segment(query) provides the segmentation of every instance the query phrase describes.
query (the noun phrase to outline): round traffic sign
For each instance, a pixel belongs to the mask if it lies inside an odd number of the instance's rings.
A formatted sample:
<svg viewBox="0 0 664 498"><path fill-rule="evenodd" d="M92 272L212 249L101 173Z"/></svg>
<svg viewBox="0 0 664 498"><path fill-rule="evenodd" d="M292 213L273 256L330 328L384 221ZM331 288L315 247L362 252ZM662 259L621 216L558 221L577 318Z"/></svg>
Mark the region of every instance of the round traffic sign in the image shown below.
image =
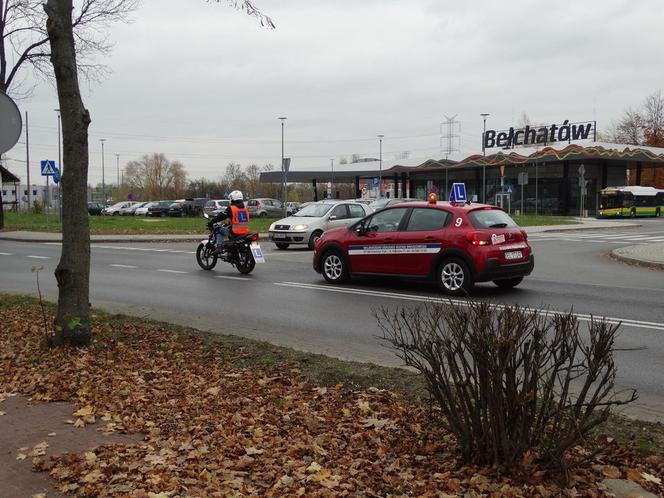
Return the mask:
<svg viewBox="0 0 664 498"><path fill-rule="evenodd" d="M0 92L0 154L7 152L17 143L21 133L22 127L22 121L20 112L13 100L4 93Z"/></svg>

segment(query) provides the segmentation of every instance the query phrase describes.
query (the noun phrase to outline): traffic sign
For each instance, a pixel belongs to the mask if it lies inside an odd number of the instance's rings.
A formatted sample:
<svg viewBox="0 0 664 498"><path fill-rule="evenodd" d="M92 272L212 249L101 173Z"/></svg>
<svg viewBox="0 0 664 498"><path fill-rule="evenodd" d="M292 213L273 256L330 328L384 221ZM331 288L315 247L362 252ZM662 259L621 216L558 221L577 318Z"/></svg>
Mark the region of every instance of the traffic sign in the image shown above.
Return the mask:
<svg viewBox="0 0 664 498"><path fill-rule="evenodd" d="M467 200L465 185L464 183L453 183L450 193L449 202L466 202Z"/></svg>
<svg viewBox="0 0 664 498"><path fill-rule="evenodd" d="M374 188L379 186L379 180L378 178L374 178L372 183Z"/></svg>
<svg viewBox="0 0 664 498"><path fill-rule="evenodd" d="M510 194L512 193L512 186L513 185L509 184L507 189L507 193Z"/></svg>
<svg viewBox="0 0 664 498"><path fill-rule="evenodd" d="M0 155L10 150L19 140L22 128L22 121L20 111L12 99L3 92L0 91Z"/></svg>
<svg viewBox="0 0 664 498"><path fill-rule="evenodd" d="M518 174L518 184L521 185L527 185L528 183L528 173L526 172L522 172Z"/></svg>
<svg viewBox="0 0 664 498"><path fill-rule="evenodd" d="M283 158L282 168L287 174L289 171L291 160L291 158Z"/></svg>
<svg viewBox="0 0 664 498"><path fill-rule="evenodd" d="M55 161L47 160L42 160L40 164L41 168L41 175L44 176L53 176L57 173L55 173L56 169Z"/></svg>

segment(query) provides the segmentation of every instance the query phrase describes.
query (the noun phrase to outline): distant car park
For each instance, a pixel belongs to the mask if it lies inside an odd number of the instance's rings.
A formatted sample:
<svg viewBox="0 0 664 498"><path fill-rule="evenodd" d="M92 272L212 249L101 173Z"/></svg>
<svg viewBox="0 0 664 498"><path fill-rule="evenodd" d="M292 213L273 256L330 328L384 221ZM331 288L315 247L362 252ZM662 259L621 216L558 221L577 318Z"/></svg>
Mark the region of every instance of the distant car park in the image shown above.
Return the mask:
<svg viewBox="0 0 664 498"><path fill-rule="evenodd" d="M132 206L125 207L120 209L120 215L123 216L133 216L137 208L138 209L148 203L146 202L137 202L137 203L130 205Z"/></svg>
<svg viewBox="0 0 664 498"><path fill-rule="evenodd" d="M208 200L205 204L203 209L205 214L211 215L215 215L219 213L222 209L226 209L230 205L230 201L226 199L219 199L217 200Z"/></svg>
<svg viewBox="0 0 664 498"><path fill-rule="evenodd" d="M142 206L138 207L134 212L135 217L136 216L146 216L149 208L150 207L156 204L156 202L147 202Z"/></svg>
<svg viewBox="0 0 664 498"><path fill-rule="evenodd" d="M133 201L122 201L105 208L102 212L103 215L114 216L119 216L121 213L121 209L128 208L138 203Z"/></svg>
<svg viewBox="0 0 664 498"><path fill-rule="evenodd" d="M157 217L162 217L167 216L169 208L174 201L158 201L149 206L147 211L146 216Z"/></svg>
<svg viewBox="0 0 664 498"><path fill-rule="evenodd" d="M247 206L250 216L265 217L278 217L283 216L283 206L280 200L269 198L257 198L255 199L251 199L247 202Z"/></svg>

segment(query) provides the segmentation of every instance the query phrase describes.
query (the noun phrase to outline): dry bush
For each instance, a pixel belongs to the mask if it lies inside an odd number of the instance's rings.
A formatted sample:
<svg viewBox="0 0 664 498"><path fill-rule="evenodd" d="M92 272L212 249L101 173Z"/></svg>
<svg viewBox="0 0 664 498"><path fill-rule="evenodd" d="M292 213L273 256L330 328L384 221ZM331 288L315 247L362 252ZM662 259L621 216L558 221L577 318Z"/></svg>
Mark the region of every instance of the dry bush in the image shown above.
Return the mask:
<svg viewBox="0 0 664 498"><path fill-rule="evenodd" d="M616 369L613 358L614 342L619 325L613 325L602 319L592 319L588 325L587 340L582 339L578 319L572 314L544 313L517 306L498 307L485 303L430 303L409 309L403 307L393 312L385 308L374 312L383 337L405 363L421 372L429 390L450 429L456 434L464 461L480 464L514 465L526 459L535 458L545 466L562 466L564 454L592 429L607 419L612 406L631 402L637 398L635 390L625 399L618 399L614 390Z"/></svg>

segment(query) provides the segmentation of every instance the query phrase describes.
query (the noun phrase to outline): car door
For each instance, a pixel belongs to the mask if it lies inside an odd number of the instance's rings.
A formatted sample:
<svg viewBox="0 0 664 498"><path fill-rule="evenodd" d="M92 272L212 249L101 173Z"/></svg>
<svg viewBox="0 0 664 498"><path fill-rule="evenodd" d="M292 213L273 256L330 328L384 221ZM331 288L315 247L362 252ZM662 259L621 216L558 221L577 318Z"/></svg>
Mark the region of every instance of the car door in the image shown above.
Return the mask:
<svg viewBox="0 0 664 498"><path fill-rule="evenodd" d="M401 226L408 208L391 208L377 213L361 222L361 229L352 232L351 239L348 244L348 252L353 273L402 273L398 267L398 258L396 252Z"/></svg>
<svg viewBox="0 0 664 498"><path fill-rule="evenodd" d="M327 230L338 227L349 226L349 213L347 204L343 203L337 205L331 210L327 216L327 220L325 225L325 230Z"/></svg>
<svg viewBox="0 0 664 498"><path fill-rule="evenodd" d="M422 276L427 275L436 256L444 246L444 229L450 221L450 212L431 206L433 207L419 207L413 208L403 230L399 235L399 264L404 273Z"/></svg>

